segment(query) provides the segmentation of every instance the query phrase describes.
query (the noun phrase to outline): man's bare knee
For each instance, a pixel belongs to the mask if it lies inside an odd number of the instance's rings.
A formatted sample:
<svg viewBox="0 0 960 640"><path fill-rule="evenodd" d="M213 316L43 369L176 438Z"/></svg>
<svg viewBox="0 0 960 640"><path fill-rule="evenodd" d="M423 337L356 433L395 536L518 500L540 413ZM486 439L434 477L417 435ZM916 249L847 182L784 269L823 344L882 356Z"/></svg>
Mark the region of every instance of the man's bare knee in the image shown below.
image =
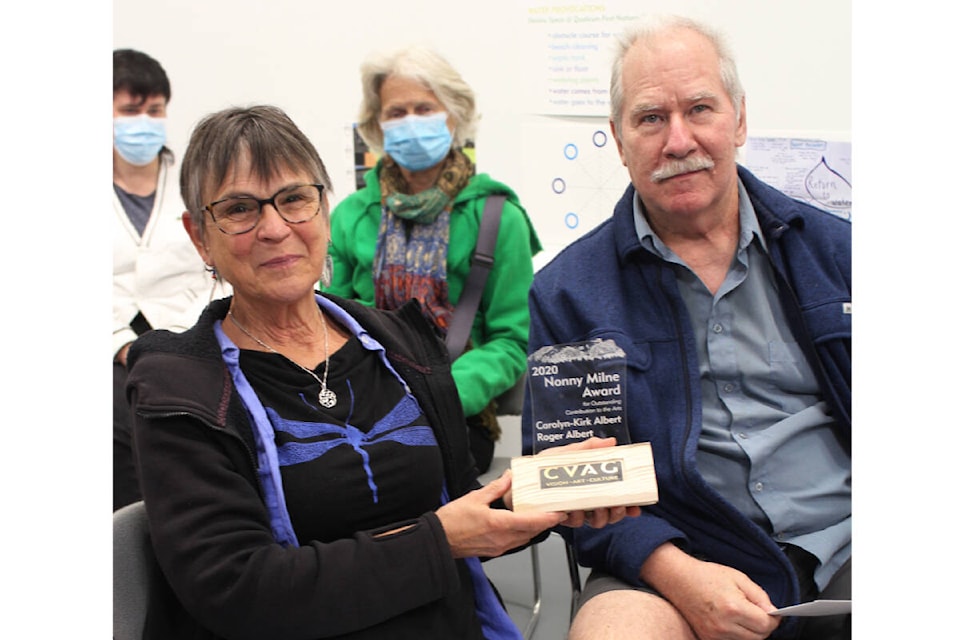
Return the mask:
<svg viewBox="0 0 960 640"><path fill-rule="evenodd" d="M628 590L617 590L601 593L587 601L577 613L569 631L568 640L618 640L622 639L667 640L696 640L694 634L677 609L661 597L640 591Z"/></svg>

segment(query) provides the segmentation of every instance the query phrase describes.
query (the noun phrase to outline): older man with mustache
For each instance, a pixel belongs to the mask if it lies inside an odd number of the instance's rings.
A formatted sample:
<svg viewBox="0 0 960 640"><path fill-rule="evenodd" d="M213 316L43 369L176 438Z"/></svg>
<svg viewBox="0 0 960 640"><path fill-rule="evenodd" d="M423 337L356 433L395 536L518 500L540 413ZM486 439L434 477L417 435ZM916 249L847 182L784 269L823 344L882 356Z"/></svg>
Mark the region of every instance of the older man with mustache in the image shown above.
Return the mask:
<svg viewBox="0 0 960 640"><path fill-rule="evenodd" d="M849 222L788 198L737 165L736 153L746 138L746 102L733 59L720 36L704 25L680 17L632 28L622 39L611 77L611 126L631 182L610 219L570 246L536 275L530 296L531 322L529 349L599 338L615 341L627 354L626 409L631 440L652 442L661 500L638 517L601 530L578 531L569 536L583 564L592 567L569 638L650 638L702 640L780 638L849 638L850 616L782 619L769 613L777 608L819 598L849 599L851 555L851 235ZM532 448L530 402L524 420L525 449Z"/></svg>

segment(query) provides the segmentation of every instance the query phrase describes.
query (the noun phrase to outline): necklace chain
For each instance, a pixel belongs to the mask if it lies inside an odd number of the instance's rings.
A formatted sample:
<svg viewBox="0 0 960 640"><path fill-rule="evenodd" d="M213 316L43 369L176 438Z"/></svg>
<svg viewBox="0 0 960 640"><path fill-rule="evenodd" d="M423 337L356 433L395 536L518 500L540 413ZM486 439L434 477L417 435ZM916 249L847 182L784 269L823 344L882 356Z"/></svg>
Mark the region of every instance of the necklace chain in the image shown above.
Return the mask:
<svg viewBox="0 0 960 640"><path fill-rule="evenodd" d="M237 321L231 308L228 312L229 317L238 329L261 346L271 352L279 355L314 378L320 386L318 397L319 404L327 409L335 406L337 402L336 394L331 390L327 388L327 378L329 366L328 330L324 315L318 308L324 335L324 368L322 380L311 370L301 365L256 337Z"/></svg>

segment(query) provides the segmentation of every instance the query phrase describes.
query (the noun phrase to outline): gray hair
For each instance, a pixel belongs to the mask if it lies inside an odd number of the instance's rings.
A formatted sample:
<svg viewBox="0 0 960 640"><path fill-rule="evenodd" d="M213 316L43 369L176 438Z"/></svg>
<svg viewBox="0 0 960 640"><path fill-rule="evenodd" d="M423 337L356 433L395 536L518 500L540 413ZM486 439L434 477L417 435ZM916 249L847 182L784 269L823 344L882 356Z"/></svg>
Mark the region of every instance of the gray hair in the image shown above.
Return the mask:
<svg viewBox="0 0 960 640"><path fill-rule="evenodd" d="M728 96L733 104L736 116L739 122L742 101L745 93L738 74L733 54L724 37L720 32L696 20L679 16L662 16L629 26L617 40L611 75L609 96L611 111L610 117L616 134L619 139L624 96L623 85L623 61L628 51L637 43L648 43L656 37L673 31L685 29L693 31L705 37L712 45L718 56L721 81Z"/></svg>
<svg viewBox="0 0 960 640"><path fill-rule="evenodd" d="M307 173L313 182L323 185L326 191L332 190L331 180L317 151L310 141L281 109L266 104L244 108L233 107L207 115L194 128L181 164L180 182L181 196L195 226L203 233L203 219L204 193L221 185L243 152L248 152L254 177L266 180L273 178L284 170ZM324 206L323 215L329 215Z"/></svg>
<svg viewBox="0 0 960 640"><path fill-rule="evenodd" d="M454 119L453 146L460 147L474 135L476 123L476 108L474 92L447 60L431 49L419 46L412 46L395 52L374 54L361 65L362 102L358 118L358 132L370 148L377 153L383 153L383 134L379 122L382 106L380 90L385 80L392 75L417 81L434 93L446 111Z"/></svg>

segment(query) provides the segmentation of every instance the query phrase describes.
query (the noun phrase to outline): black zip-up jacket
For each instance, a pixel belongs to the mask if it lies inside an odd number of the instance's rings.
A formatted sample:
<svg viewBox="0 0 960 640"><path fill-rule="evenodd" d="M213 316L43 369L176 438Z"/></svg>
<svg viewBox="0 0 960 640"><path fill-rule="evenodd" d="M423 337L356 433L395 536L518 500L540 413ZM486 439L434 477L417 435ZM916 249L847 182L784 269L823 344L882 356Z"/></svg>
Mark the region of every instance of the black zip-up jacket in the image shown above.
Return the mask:
<svg viewBox="0 0 960 640"><path fill-rule="evenodd" d="M134 443L140 481L148 516L152 543L167 583L158 585L149 607L145 638L249 638L392 637L439 637L430 630L464 629L464 637L479 637L470 578L465 563L453 559L439 520L433 512L383 530L410 523L413 527L399 534L376 538L377 531L364 531L330 544L308 543L296 549L285 549L275 542L257 478L254 435L223 359L213 329L214 321L226 317L229 299L212 302L194 327L180 334L160 330L143 335L130 349L128 395L135 416ZM469 450L464 418L444 346L413 302L392 313L372 309L355 302L329 296L384 346L389 360L409 386L434 430L443 460L446 484L451 500L480 485Z"/></svg>

